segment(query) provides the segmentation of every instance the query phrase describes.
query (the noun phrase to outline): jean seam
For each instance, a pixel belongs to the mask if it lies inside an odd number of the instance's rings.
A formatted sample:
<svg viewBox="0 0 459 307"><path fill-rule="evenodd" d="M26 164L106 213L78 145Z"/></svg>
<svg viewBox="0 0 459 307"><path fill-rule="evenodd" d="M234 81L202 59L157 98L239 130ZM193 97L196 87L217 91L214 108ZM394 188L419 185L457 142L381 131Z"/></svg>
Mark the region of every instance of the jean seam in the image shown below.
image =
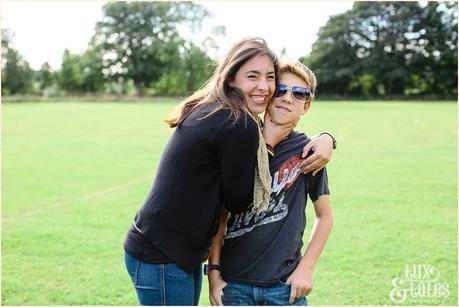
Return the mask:
<svg viewBox="0 0 459 307"><path fill-rule="evenodd" d="M192 287L193 285L192 294L192 304L194 304L195 300L195 285L196 287L195 280L196 278L194 272L192 274Z"/></svg>
<svg viewBox="0 0 459 307"><path fill-rule="evenodd" d="M162 263L160 266L160 279L161 293L162 299L161 297L162 303L162 305L167 305L166 300L166 293L165 276L165 267Z"/></svg>
<svg viewBox="0 0 459 307"><path fill-rule="evenodd" d="M138 284L138 278L139 272L138 274L140 267L140 260L136 260L136 267L134 277L134 285L137 286Z"/></svg>

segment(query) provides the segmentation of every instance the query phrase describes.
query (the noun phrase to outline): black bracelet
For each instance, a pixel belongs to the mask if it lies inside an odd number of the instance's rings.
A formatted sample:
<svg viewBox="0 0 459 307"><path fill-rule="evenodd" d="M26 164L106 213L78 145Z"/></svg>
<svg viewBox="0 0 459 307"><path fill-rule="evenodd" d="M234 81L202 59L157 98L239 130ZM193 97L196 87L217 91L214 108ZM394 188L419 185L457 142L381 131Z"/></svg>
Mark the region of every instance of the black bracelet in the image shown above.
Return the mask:
<svg viewBox="0 0 459 307"><path fill-rule="evenodd" d="M213 264L208 264L204 265L204 275L208 275L210 271L215 270L222 272L221 271L221 265Z"/></svg>
<svg viewBox="0 0 459 307"><path fill-rule="evenodd" d="M330 133L326 132L321 132L319 136L326 134L327 135L331 137L332 139L333 145L333 149L334 151L337 147L337 142L336 140Z"/></svg>

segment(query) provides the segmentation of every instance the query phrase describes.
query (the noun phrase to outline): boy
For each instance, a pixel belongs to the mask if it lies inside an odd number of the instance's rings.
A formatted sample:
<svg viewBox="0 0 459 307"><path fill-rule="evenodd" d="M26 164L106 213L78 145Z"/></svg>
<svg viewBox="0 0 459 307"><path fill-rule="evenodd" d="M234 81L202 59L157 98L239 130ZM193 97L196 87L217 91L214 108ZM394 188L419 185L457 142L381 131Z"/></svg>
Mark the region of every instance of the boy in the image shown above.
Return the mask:
<svg viewBox="0 0 459 307"><path fill-rule="evenodd" d="M307 305L306 295L311 292L314 267L325 244L332 226L332 211L330 206L327 174L324 168L314 176L310 174L303 175L300 167L302 150L309 140L304 134L293 131L274 148L268 145L270 153L270 170L272 177L272 191L268 210L258 213L249 209L241 213L230 216L222 214L219 231L213 240L213 246L209 261L208 269L210 302L214 305L302 305ZM302 115L309 111L316 84L315 75L303 63L283 63L280 68L280 82L276 98L270 104L266 113L263 133L266 143L273 145L278 135L277 130L281 125L296 124ZM306 251L302 258L301 251L303 233L306 225L305 208L308 194L313 203L316 215L316 219Z"/></svg>

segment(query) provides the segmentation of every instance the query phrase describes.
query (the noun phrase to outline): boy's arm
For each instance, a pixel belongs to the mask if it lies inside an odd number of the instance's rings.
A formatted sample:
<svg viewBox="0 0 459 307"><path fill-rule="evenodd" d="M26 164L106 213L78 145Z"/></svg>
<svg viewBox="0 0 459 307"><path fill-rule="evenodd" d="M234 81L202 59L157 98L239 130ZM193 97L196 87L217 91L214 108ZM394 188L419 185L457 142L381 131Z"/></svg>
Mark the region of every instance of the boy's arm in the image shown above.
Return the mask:
<svg viewBox="0 0 459 307"><path fill-rule="evenodd" d="M333 215L329 199L329 195L321 195L314 203L314 208L316 217L309 241L307 248L302 258L297 267L287 279L287 284L291 284L291 290L289 303L293 303L296 297L307 295L312 291L313 285L313 274L314 268L325 245L333 224Z"/></svg>
<svg viewBox="0 0 459 307"><path fill-rule="evenodd" d="M212 240L212 248L209 256L208 263L220 265L220 259L221 251L224 241L224 237L226 233L226 224L228 219L229 213L223 208L220 218L219 230ZM221 299L221 290L225 287L227 283L222 279L220 270L212 270L208 272L209 290L209 300L213 306L223 306Z"/></svg>

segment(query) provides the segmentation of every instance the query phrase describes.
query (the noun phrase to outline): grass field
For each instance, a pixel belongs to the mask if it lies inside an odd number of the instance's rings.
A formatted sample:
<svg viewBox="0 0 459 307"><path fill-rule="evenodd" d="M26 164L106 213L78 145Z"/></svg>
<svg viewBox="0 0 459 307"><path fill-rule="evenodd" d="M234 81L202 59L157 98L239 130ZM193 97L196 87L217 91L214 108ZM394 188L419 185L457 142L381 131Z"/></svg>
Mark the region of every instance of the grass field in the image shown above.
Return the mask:
<svg viewBox="0 0 459 307"><path fill-rule="evenodd" d="M32 103L2 104L2 305L137 305L136 298L123 262L122 241L136 211L149 189L163 147L171 132L161 121L175 106L170 102L158 103ZM402 305L457 305L457 103L350 102L326 103L317 102L299 124L298 129L312 135L322 131L331 131L338 140L338 147L328 168L335 222L330 239L316 268L314 290L309 297L310 305L392 305L389 295L393 279L404 274L405 265L428 264L439 270L440 282L449 284L449 297L423 298L408 297ZM208 305L207 283L204 283L200 305ZM313 220L312 210L309 206L307 239Z"/></svg>

